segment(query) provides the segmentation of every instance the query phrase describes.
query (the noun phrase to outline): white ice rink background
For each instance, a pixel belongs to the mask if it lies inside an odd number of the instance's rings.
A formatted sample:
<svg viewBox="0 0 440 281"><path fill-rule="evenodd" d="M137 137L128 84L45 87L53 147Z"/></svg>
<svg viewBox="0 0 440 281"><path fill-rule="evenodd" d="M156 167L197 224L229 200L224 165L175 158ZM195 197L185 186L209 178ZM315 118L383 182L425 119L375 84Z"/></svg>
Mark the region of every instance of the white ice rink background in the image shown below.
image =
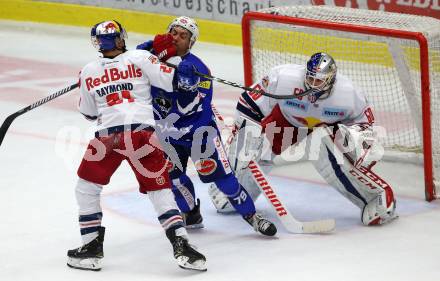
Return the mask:
<svg viewBox="0 0 440 281"><path fill-rule="evenodd" d="M422 169L412 164L382 163L378 167L382 176L391 183L397 193L397 208L400 218L392 223L381 227L366 227L361 224L359 210L325 183L308 163L299 163L275 168L270 177L276 191L293 214L301 220L335 218L337 223L336 232L322 235L294 235L286 232L263 197L257 201L257 208L275 222L280 232L274 239L256 234L238 215L218 215L207 196L207 186L193 176L197 194L201 198L205 229L190 231L191 241L207 256L209 270L205 273L185 271L177 267L172 256L172 251L147 197L138 193L135 179L127 165L123 165L104 189L102 200L104 214L103 225L107 227L104 248L105 254L103 271L97 272L73 270L66 266L66 251L80 245L75 196L76 171L91 133L90 124L76 110L78 92L74 91L15 119L0 149L0 280L44 281L51 280L75 281L82 280L192 280L222 280L227 281L258 280L288 280L296 281L319 280L339 281L388 280L440 280L440 202L424 202ZM76 82L78 71L97 56L90 42L89 29L5 21L0 21L0 123L9 115L43 97ZM213 75L232 81L243 83L242 49L198 42L193 50L211 69ZM224 116L232 116L239 90L215 83L214 103ZM132 49L139 43L152 37L129 33L128 46Z"/></svg>

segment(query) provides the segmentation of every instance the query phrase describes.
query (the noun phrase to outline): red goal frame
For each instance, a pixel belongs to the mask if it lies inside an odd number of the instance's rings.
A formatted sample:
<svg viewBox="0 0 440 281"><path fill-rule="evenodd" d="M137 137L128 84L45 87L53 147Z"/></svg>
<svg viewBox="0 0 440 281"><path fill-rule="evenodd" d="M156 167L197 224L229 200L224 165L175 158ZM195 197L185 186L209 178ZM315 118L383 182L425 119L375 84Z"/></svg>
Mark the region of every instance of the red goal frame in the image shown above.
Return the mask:
<svg viewBox="0 0 440 281"><path fill-rule="evenodd" d="M293 24L303 26L356 33L413 40L418 41L420 52L421 85L422 117L422 124L430 124L423 127L423 156L425 190L425 197L427 201L431 201L436 198L433 173L432 142L431 136L431 121L430 86L429 67L428 42L425 36L420 32L414 32L390 29L356 25L303 18L299 18L265 13L253 12L246 12L242 19L242 34L244 73L245 86L249 86L253 84L252 73L252 63L250 38L251 34L250 26L252 21L257 21L276 22L286 24Z"/></svg>

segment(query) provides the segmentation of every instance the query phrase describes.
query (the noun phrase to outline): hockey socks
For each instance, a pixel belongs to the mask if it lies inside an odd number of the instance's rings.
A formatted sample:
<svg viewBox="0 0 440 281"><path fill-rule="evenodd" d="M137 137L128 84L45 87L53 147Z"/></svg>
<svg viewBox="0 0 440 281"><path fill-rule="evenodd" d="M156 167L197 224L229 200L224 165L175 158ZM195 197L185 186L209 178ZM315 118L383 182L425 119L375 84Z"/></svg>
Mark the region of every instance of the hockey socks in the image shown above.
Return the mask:
<svg viewBox="0 0 440 281"><path fill-rule="evenodd" d="M80 215L79 218L79 222L81 237L83 241L83 244L86 244L93 240L98 236L98 232L101 227L101 223L103 215L101 211L97 213L86 215Z"/></svg>
<svg viewBox="0 0 440 281"><path fill-rule="evenodd" d="M188 176L183 174L177 178L172 180L173 185L172 190L174 194L175 200L179 208L183 212L188 212L192 210L195 206L195 193L194 186L192 182Z"/></svg>
<svg viewBox="0 0 440 281"><path fill-rule="evenodd" d="M177 209L171 209L166 212L158 217L158 219L165 231L169 230L173 230L184 227L184 223L182 217Z"/></svg>

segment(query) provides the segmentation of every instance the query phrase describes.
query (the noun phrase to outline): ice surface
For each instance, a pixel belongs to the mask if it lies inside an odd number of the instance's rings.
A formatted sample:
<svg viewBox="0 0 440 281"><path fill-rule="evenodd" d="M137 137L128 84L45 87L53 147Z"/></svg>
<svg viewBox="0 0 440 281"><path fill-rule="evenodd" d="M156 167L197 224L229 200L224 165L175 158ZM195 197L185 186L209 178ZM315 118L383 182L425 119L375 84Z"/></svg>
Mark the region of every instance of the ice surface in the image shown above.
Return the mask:
<svg viewBox="0 0 440 281"><path fill-rule="evenodd" d="M66 250L80 245L80 237L77 222L77 208L74 195L77 168L90 135L89 124L76 110L78 92L74 91L20 117L14 121L0 149L0 211L2 215L0 237L0 280L61 280L65 281L92 280L118 281L123 280L222 280L226 281L259 280L333 280L337 281L396 280L437 280L439 275L440 227L440 202L426 203L423 198L422 169L412 164L380 163L379 171L394 187L397 193L399 218L391 224L380 227L365 227L361 225L359 210L324 183L309 163L299 163L275 168L270 177L280 197L298 219L306 220L336 218L337 228L334 233L322 235L289 235L276 219L268 203L261 197L257 203L258 209L274 220L280 230L276 238L267 238L257 234L237 215L218 215L209 201L207 187L194 177L197 193L201 197L205 229L190 232L191 240L208 258L208 273L189 272L178 268L172 257L172 250L158 222L148 199L137 192L136 182L128 166L122 165L103 192L102 202L104 213L103 224L107 227L104 266L102 272L89 272L70 269L66 265ZM0 22L0 121L21 108L74 82L81 67L97 56L89 41L89 29L4 21ZM243 83L241 49L197 42L193 50L210 66L213 75L233 81ZM215 83L215 104L225 116L232 116L239 90ZM149 37L129 33L128 46L133 47Z"/></svg>

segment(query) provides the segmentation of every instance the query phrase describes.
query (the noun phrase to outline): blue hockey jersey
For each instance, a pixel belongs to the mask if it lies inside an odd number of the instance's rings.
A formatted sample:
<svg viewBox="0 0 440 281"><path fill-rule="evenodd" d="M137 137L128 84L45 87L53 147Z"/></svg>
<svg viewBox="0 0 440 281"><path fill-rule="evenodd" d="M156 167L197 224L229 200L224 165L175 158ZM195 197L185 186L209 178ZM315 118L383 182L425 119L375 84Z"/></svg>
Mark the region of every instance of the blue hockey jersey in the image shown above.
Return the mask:
<svg viewBox="0 0 440 281"><path fill-rule="evenodd" d="M168 140L171 144L190 145L193 139L193 134L199 127L206 126L212 126L214 121L214 117L211 106L212 96L213 92L212 81L207 79L201 78L198 86L198 90L194 92L188 92L178 89L171 92L166 92L165 90L152 86L151 91L155 116L158 128L162 132L167 131L166 135L171 136ZM189 53L182 57L182 60L189 61L195 65L198 72L210 75L210 71L206 65L198 57L191 53Z"/></svg>

